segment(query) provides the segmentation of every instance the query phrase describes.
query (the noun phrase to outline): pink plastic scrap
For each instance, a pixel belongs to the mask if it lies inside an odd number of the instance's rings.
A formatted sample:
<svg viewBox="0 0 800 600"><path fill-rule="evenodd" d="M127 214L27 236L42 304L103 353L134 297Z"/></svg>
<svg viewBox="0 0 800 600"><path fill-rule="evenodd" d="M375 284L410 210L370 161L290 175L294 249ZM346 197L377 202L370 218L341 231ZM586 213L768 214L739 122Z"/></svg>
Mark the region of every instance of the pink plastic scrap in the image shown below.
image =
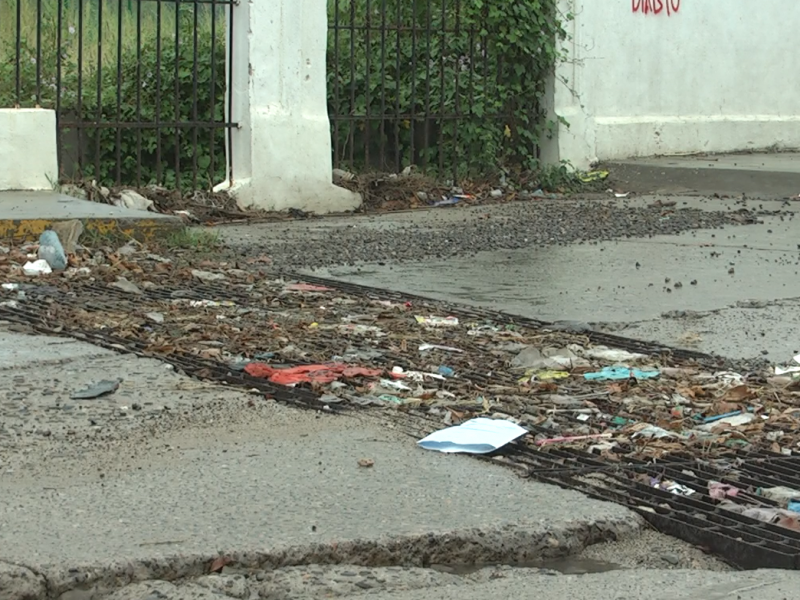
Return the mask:
<svg viewBox="0 0 800 600"><path fill-rule="evenodd" d="M319 285L310 284L304 283L294 283L286 286L285 290L289 291L312 292L324 292L333 291L332 288L327 287Z"/></svg>
<svg viewBox="0 0 800 600"><path fill-rule="evenodd" d="M734 486L714 481L709 481L708 486L709 496L713 499L721 501L731 497L736 497L741 490Z"/></svg>

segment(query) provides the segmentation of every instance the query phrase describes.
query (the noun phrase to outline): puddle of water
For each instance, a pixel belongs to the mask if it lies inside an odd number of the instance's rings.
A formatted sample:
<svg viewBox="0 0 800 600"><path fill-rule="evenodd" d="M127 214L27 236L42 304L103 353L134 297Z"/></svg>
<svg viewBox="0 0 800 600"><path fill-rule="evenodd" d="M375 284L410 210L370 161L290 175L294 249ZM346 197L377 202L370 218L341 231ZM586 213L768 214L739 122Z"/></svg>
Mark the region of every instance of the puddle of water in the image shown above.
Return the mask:
<svg viewBox="0 0 800 600"><path fill-rule="evenodd" d="M554 571L569 575L577 575L606 572L620 570L625 568L613 563L586 558L572 557L563 558L544 561L534 561L522 563L493 563L455 564L439 564L431 565L432 569L442 572L464 576L472 574L486 568L501 566L509 566L515 568L540 569Z"/></svg>

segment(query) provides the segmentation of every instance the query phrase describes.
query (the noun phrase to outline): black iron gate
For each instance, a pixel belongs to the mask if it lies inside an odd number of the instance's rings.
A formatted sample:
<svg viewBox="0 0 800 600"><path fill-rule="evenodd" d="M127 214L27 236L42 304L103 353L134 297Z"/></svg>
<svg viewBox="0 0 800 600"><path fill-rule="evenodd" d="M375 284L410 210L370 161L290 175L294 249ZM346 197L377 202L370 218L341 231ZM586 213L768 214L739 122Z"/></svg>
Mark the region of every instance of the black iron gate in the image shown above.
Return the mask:
<svg viewBox="0 0 800 600"><path fill-rule="evenodd" d="M44 107L57 112L60 179L65 180L95 179L99 184L137 186L156 184L172 188L206 189L227 178L230 166L225 147L234 124L230 112L230 88L227 83L232 57L228 40L232 35L232 12L238 0L4 0L0 5L0 107Z"/></svg>
<svg viewBox="0 0 800 600"><path fill-rule="evenodd" d="M516 135L522 120L539 121L539 101L544 79L531 65L530 57L515 53L496 41L503 24L491 23L489 4L458 0L328 0L328 106L332 132L333 166L356 171L366 170L398 173L412 165L435 176L456 180L496 167L496 158L513 146L518 150L525 144L528 157L538 153L538 147L525 135ZM531 80L510 102L510 79L520 82L519 72Z"/></svg>

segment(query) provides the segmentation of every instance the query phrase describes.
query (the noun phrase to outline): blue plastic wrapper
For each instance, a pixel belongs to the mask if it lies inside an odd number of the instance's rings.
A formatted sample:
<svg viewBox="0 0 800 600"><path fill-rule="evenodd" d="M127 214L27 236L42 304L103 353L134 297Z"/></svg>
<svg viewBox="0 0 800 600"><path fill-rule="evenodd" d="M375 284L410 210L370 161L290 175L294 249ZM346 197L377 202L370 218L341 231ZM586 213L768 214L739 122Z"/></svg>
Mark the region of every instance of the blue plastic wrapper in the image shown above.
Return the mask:
<svg viewBox="0 0 800 600"><path fill-rule="evenodd" d="M632 369L625 367L604 367L601 371L592 373L586 373L583 377L587 380L595 380L599 381L610 380L620 380L632 378L639 379L648 379L657 378L660 374L659 370L645 371L638 369Z"/></svg>
<svg viewBox="0 0 800 600"><path fill-rule="evenodd" d="M451 368L447 366L439 366L438 371L439 374L445 377L449 378L454 376L454 370Z"/></svg>
<svg viewBox="0 0 800 600"><path fill-rule="evenodd" d="M67 268L67 257L57 233L51 230L47 230L42 233L39 239L39 243L38 258L46 261L54 271L63 270Z"/></svg>

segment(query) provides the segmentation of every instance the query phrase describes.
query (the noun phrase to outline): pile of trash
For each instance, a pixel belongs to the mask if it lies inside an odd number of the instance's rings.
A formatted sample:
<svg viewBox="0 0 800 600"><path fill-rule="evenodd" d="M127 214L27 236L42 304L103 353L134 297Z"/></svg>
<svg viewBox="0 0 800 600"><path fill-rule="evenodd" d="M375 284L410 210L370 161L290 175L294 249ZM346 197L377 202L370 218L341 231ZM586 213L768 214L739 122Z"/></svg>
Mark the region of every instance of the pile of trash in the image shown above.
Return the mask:
<svg viewBox="0 0 800 600"><path fill-rule="evenodd" d="M167 360L174 355L212 360L228 368L281 385L307 387L319 395L323 404L411 412L449 427L477 418L502 419L527 429L519 441L534 448L567 447L591 452L607 461L662 460L667 456L755 449L790 455L800 449L800 406L797 402L800 356L793 367L772 372L736 372L720 370L713 364L674 359L668 355L651 356L593 344L583 333L530 327L501 315L465 311L438 301L396 300L288 279L260 270L258 265L209 261L190 265L177 258L155 254L133 243L118 249L72 250L69 255L45 234L37 245L0 252L0 311L23 311L54 331L71 334L89 331L133 342L140 351Z"/></svg>

